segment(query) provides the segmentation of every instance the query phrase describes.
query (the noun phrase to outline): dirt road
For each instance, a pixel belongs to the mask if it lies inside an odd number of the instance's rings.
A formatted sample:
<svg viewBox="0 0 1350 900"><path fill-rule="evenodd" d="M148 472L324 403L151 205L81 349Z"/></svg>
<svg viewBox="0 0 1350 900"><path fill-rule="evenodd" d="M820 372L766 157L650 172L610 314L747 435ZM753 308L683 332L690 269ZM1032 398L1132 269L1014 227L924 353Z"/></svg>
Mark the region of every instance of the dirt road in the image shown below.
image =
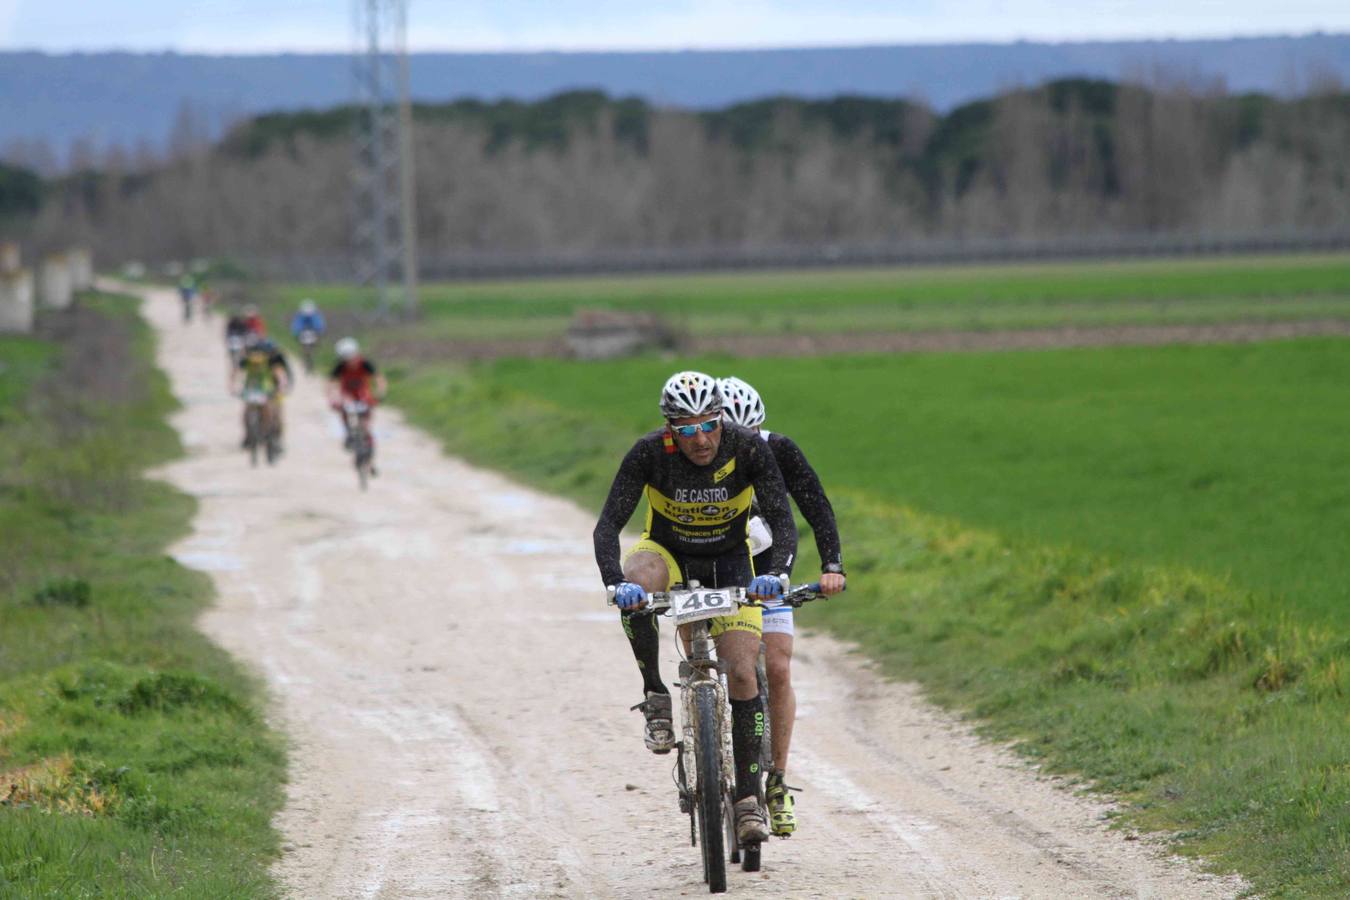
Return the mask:
<svg viewBox="0 0 1350 900"><path fill-rule="evenodd" d="M701 870L670 785L671 758L647 754L640 740L639 680L614 615L604 607L589 543L594 514L447 457L391 410L380 410L377 428L380 478L362 495L315 377L303 378L287 405L286 454L275 468L251 469L239 447L239 403L227 395L220 319L183 325L171 293L154 291L145 309L159 334L159 359L184 407L175 419L189 453L164 476L201 501L193 533L172 550L181 561L212 573L220 601L201 621L205 631L267 679L277 722L292 739L289 799L277 822L287 847L276 873L295 898L702 896ZM801 709L790 781L801 785L798 836L766 846L761 874L731 873L730 891L741 897L1231 897L1238 888L1165 858L1153 844L1105 829L1102 805L1073 797L922 702L910 687L882 682L843 648L822 637L800 638L795 672Z"/></svg>

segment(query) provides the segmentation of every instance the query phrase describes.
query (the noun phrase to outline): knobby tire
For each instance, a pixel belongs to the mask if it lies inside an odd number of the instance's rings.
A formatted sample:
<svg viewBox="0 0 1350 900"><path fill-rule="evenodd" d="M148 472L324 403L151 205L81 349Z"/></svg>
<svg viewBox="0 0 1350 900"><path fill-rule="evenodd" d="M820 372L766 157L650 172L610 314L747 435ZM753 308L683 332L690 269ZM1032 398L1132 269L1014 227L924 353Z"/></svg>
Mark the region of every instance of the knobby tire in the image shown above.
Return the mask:
<svg viewBox="0 0 1350 900"><path fill-rule="evenodd" d="M256 467L258 463L261 426L261 411L255 406L251 405L246 414L246 441L249 451L251 465Z"/></svg>
<svg viewBox="0 0 1350 900"><path fill-rule="evenodd" d="M695 749L697 772L697 805L705 875L710 893L724 893L727 887L722 801L721 713L717 691L710 685L696 688L697 740Z"/></svg>

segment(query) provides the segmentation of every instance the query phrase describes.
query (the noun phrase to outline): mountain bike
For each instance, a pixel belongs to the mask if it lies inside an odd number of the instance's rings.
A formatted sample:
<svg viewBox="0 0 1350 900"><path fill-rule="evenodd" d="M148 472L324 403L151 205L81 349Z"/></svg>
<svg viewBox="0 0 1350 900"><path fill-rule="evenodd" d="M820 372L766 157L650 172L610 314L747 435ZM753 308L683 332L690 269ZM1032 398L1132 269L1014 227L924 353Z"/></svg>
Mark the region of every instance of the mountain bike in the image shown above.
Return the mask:
<svg viewBox="0 0 1350 900"><path fill-rule="evenodd" d="M343 412L346 422L348 437L348 447L353 453L360 488L365 491L368 486L368 478L376 473L373 465L374 443L369 429L368 420L370 405L362 401L348 399L343 402Z"/></svg>
<svg viewBox="0 0 1350 900"><path fill-rule="evenodd" d="M271 422L266 409L270 399L268 392L258 388L249 388L244 390L243 397L245 404L245 447L249 452L251 465L257 467L260 450L264 451L267 462L273 465L279 453L275 424Z"/></svg>
<svg viewBox="0 0 1350 900"><path fill-rule="evenodd" d="M704 879L711 893L726 892L726 863L739 861L741 849L749 860L752 856L758 869L759 845L738 847L734 825L735 775L727 685L716 658L714 641L709 632L711 618L733 614L740 605L754 605L743 587L708 589L691 580L688 586L676 586L669 591L649 593L646 609L668 613L677 626L677 643L687 637L690 653L679 663L682 739L678 741L674 777L681 812L690 816L690 842L701 849ZM611 587L609 603L615 603Z"/></svg>
<svg viewBox="0 0 1350 900"><path fill-rule="evenodd" d="M305 372L310 375L314 369L314 363L315 349L319 339L318 333L312 329L302 329L298 337L298 341L300 346Z"/></svg>

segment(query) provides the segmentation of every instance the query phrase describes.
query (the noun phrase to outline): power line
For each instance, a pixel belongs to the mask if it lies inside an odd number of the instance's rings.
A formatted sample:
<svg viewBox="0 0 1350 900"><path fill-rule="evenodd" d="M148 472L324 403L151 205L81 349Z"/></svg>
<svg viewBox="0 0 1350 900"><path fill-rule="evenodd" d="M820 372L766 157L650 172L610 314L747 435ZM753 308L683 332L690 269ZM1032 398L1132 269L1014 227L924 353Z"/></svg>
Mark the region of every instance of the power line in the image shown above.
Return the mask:
<svg viewBox="0 0 1350 900"><path fill-rule="evenodd" d="M353 65L356 108L353 178L354 272L357 286L375 289L378 315L387 317L396 303L403 315L412 315L417 309L417 269L412 128L406 43L408 0L353 0Z"/></svg>

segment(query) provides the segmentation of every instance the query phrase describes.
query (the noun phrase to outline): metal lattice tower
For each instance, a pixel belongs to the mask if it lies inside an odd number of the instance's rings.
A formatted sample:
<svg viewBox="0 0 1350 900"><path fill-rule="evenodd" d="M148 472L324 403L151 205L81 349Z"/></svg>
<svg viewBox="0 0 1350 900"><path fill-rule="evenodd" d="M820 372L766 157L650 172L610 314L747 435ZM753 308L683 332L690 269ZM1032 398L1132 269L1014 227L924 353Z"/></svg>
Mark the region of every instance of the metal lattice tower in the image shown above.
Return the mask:
<svg viewBox="0 0 1350 900"><path fill-rule="evenodd" d="M375 288L379 316L386 317L396 304L405 315L411 315L417 307L417 267L411 113L406 45L407 0L353 0L356 123L354 145L354 270L358 286Z"/></svg>

